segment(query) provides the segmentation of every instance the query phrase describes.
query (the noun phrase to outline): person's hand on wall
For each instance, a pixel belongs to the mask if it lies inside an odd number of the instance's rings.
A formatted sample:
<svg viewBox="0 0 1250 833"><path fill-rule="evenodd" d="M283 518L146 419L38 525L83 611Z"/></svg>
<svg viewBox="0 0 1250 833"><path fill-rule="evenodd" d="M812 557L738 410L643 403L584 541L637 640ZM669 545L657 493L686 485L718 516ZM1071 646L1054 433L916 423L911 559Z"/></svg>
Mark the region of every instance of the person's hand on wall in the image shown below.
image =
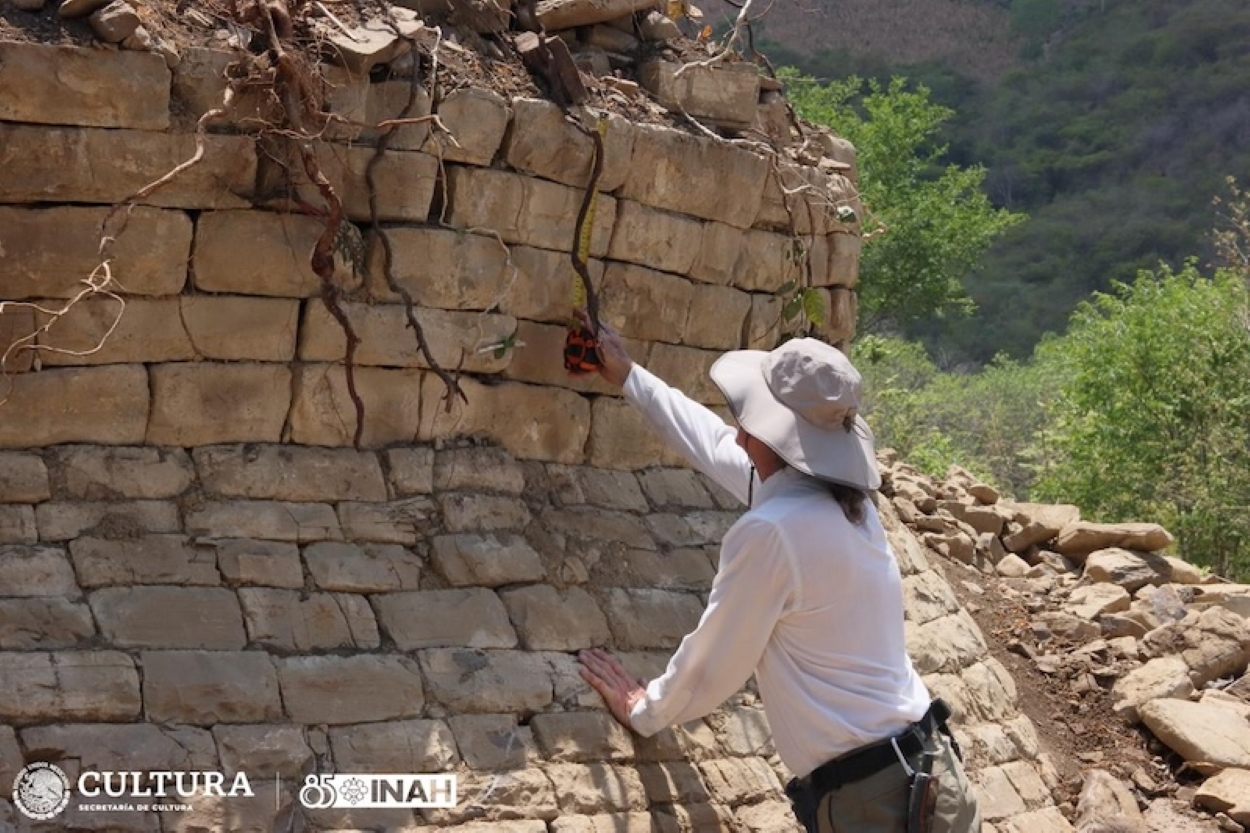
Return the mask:
<svg viewBox="0 0 1250 833"><path fill-rule="evenodd" d="M613 717L625 727L632 730L630 715L635 704L645 697L645 680L630 675L618 658L600 648L580 651L578 658L583 667L579 670L581 677L601 695Z"/></svg>
<svg viewBox="0 0 1250 833"><path fill-rule="evenodd" d="M605 381L617 387L623 386L629 375L634 363L629 355L619 334L610 326L601 322L596 339L600 364L599 373ZM594 328L585 309L577 309L576 314L584 326L593 332Z"/></svg>

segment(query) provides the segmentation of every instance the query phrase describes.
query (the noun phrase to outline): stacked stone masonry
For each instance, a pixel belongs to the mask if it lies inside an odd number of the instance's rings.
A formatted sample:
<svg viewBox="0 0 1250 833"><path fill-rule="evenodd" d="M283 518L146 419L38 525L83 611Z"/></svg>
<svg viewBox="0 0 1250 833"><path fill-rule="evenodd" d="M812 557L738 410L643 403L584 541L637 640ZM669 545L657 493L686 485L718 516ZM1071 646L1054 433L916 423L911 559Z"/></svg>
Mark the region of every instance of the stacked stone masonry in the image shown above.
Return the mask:
<svg viewBox="0 0 1250 833"><path fill-rule="evenodd" d="M9 353L0 412L0 828L153 831L341 829L500 831L509 832L794 830L760 703L750 685L709 718L641 740L616 726L577 673L576 650L606 644L640 675L655 675L700 614L715 571L718 542L741 508L671 455L617 393L593 378L568 376L559 362L573 281L568 251L590 161L590 141L550 103L461 88L434 105L454 144L418 125L405 127L380 162L376 210L394 255L394 278L412 297L436 361L459 370L466 399L445 407L445 387L416 349L401 299L386 285L376 244L360 270L339 263L347 313L361 337L354 378L367 412L360 451L343 362L345 339L324 308L307 257L322 225L273 199L274 165L285 149L260 145L244 126L265 104L244 98L205 136L201 161L121 214L112 206L194 154L193 122L220 100L225 53L189 49L172 72L158 55L0 42L0 302L0 341L0 351L33 333L40 348ZM826 293L825 338L842 343L853 335L859 228L838 223L830 205L858 205L850 175L760 155L744 147L612 116L591 252L605 319L622 330L635 357L700 400L720 406L706 369L723 349L772 346L782 333L783 286L794 281ZM881 506L906 580L911 654L933 690L951 702L987 818L1001 830L1065 830L1049 796L1048 767L1010 679L889 505ZM15 772L30 761L57 761L72 779L81 771L246 770L255 798L197 799L189 812L97 813L71 807L55 822L32 826L8 801ZM458 773L460 806L444 811L308 810L295 797L305 775L332 772ZM377 132L343 127L316 151L352 218L369 236L367 169ZM347 119L377 122L406 104L394 87L338 73L331 100ZM106 273L116 282L52 316ZM97 253L104 221L114 241L105 273ZM49 77L91 79L47 87Z"/></svg>

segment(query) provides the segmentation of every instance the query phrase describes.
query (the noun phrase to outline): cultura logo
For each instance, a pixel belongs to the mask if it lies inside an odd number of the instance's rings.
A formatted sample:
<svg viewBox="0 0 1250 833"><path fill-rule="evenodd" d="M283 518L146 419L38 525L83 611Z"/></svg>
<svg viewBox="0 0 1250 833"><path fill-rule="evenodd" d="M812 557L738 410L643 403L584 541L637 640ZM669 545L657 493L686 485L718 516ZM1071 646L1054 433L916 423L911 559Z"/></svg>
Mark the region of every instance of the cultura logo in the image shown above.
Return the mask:
<svg viewBox="0 0 1250 833"><path fill-rule="evenodd" d="M64 810L68 803L70 795L70 783L64 772L54 764L43 762L34 762L23 767L16 776L13 787L12 796L13 803L21 813L33 820L48 820L54 818Z"/></svg>

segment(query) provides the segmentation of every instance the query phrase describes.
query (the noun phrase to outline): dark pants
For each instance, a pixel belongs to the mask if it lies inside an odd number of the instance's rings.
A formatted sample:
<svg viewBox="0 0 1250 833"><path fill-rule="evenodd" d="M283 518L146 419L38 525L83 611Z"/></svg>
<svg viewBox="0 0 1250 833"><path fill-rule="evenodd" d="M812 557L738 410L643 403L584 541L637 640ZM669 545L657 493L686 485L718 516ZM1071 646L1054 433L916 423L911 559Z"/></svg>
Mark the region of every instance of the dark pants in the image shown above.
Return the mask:
<svg viewBox="0 0 1250 833"><path fill-rule="evenodd" d="M896 763L870 776L830 791L822 796L814 796L801 784L794 782L788 787L796 816L809 833L907 833L910 780L901 763ZM937 805L931 829L932 833L977 833L982 825L973 790L959 759L954 753L947 738L939 732L934 732L926 741L926 750L908 760L912 769L920 769L922 755L931 754L931 771L938 779Z"/></svg>

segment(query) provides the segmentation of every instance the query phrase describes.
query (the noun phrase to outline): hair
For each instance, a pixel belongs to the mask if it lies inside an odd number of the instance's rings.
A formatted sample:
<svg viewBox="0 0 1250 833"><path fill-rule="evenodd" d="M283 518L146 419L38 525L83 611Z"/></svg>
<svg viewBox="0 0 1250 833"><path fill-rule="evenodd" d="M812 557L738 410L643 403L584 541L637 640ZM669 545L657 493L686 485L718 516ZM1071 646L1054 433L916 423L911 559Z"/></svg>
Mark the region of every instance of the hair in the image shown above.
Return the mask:
<svg viewBox="0 0 1250 833"><path fill-rule="evenodd" d="M855 487L830 481L823 481L830 494L840 506L848 520L854 524L861 524L865 517L864 503L867 498L865 491Z"/></svg>

